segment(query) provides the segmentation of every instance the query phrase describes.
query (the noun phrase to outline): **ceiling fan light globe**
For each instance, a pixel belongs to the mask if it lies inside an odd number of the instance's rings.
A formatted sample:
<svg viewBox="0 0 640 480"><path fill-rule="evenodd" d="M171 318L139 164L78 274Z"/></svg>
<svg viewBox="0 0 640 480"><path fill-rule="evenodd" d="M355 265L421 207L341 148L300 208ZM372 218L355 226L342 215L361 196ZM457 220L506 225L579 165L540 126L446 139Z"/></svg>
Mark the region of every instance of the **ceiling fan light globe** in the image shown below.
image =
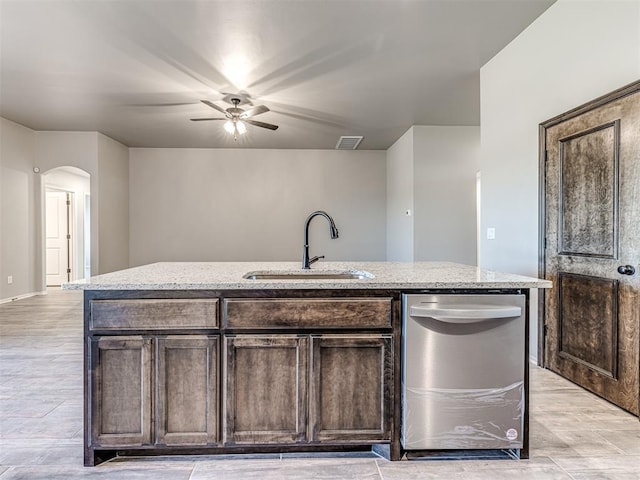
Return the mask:
<svg viewBox="0 0 640 480"><path fill-rule="evenodd" d="M236 127L238 134L242 135L242 134L246 133L247 129L245 124L241 121L237 121L236 123Z"/></svg>
<svg viewBox="0 0 640 480"><path fill-rule="evenodd" d="M224 123L224 130L230 134L234 134L235 132L235 128L234 123L230 120L229 120Z"/></svg>

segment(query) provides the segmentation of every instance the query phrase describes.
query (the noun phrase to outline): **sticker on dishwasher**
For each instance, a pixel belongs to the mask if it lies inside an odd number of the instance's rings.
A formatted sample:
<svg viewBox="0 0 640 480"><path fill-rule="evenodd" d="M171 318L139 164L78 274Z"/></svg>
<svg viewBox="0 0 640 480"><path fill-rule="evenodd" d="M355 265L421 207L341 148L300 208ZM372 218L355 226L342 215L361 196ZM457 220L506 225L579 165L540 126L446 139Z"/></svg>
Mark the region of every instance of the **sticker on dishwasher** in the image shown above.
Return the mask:
<svg viewBox="0 0 640 480"><path fill-rule="evenodd" d="M518 431L515 429L511 428L506 431L506 438L509 440L516 440L518 437Z"/></svg>

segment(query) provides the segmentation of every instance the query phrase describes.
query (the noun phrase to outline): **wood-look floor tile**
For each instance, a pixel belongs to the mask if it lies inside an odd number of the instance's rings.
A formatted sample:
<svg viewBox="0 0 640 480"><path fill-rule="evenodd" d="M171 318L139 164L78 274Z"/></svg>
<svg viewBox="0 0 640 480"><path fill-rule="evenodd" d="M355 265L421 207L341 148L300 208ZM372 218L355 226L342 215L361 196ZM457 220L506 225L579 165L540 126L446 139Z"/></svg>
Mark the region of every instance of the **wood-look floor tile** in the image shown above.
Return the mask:
<svg viewBox="0 0 640 480"><path fill-rule="evenodd" d="M608 440L597 431L577 431L567 430L554 432L536 424L536 422L532 422L530 436L530 454L532 457L543 456L553 456L553 458L560 456L618 455L624 454L625 452Z"/></svg>
<svg viewBox="0 0 640 480"><path fill-rule="evenodd" d="M640 474L640 455L627 455L609 456L599 455L601 456L579 457L561 457L553 458L555 462L566 471L573 475L578 473L583 474Z"/></svg>
<svg viewBox="0 0 640 480"><path fill-rule="evenodd" d="M570 475L547 457L527 460L496 460L478 461L472 460L450 461L427 461L389 462L385 464L379 464L382 480L421 480L442 479L461 480L465 479L474 480L521 479L572 480Z"/></svg>
<svg viewBox="0 0 640 480"><path fill-rule="evenodd" d="M79 466L42 466L14 467L4 472L0 478L4 480L75 480L82 479L105 480L190 480L193 466L142 466L113 466L106 464L92 468L87 468Z"/></svg>
<svg viewBox="0 0 640 480"><path fill-rule="evenodd" d="M626 472L628 473L620 472L588 472L586 473L572 473L571 477L575 480L640 480L640 472Z"/></svg>
<svg viewBox="0 0 640 480"><path fill-rule="evenodd" d="M381 480L375 459L347 458L338 456L337 458L290 458L278 461L270 460L237 460L198 462L190 480L208 480L214 478L218 480L244 479L277 480L306 480L310 479L325 480Z"/></svg>
<svg viewBox="0 0 640 480"><path fill-rule="evenodd" d="M626 454L631 455L640 455L640 430L600 430L598 433ZM640 466L639 464L638 469L640 474Z"/></svg>

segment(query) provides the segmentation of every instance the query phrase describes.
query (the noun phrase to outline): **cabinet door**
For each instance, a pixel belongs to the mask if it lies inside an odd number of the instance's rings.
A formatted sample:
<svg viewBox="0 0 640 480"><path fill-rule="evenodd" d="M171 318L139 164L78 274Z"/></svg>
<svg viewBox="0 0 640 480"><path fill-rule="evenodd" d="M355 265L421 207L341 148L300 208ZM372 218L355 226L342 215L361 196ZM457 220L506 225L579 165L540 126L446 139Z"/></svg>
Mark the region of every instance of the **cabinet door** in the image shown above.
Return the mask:
<svg viewBox="0 0 640 480"><path fill-rule="evenodd" d="M390 429L392 412L393 374L392 335L371 335L363 336L340 335L332 336L311 336L312 348L310 406L310 425L312 442L353 442L391 440Z"/></svg>
<svg viewBox="0 0 640 480"><path fill-rule="evenodd" d="M218 401L218 337L190 336L163 336L157 339L157 368L156 415L157 429L156 444L171 446L216 444L218 437L217 431Z"/></svg>
<svg viewBox="0 0 640 480"><path fill-rule="evenodd" d="M243 444L277 444L302 442L306 440L307 400L307 372L308 338L280 335L268 336L241 335L225 337L225 353L227 364L224 382L225 391L224 396L224 445Z"/></svg>
<svg viewBox="0 0 640 480"><path fill-rule="evenodd" d="M136 446L151 444L151 337L131 336L117 337L98 337L90 339L91 345L90 371L91 375L90 408L91 446Z"/></svg>

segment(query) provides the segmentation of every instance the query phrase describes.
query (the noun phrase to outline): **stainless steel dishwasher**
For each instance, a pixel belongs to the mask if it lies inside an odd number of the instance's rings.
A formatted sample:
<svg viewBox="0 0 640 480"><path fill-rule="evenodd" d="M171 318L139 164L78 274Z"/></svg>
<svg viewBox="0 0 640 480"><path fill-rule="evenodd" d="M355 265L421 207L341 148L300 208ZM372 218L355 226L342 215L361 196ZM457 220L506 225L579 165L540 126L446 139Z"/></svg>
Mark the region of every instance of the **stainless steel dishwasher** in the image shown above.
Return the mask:
<svg viewBox="0 0 640 480"><path fill-rule="evenodd" d="M407 450L519 449L523 446L524 384L525 361L525 295L488 295L442 294L438 295L403 295L403 362L402 445Z"/></svg>

